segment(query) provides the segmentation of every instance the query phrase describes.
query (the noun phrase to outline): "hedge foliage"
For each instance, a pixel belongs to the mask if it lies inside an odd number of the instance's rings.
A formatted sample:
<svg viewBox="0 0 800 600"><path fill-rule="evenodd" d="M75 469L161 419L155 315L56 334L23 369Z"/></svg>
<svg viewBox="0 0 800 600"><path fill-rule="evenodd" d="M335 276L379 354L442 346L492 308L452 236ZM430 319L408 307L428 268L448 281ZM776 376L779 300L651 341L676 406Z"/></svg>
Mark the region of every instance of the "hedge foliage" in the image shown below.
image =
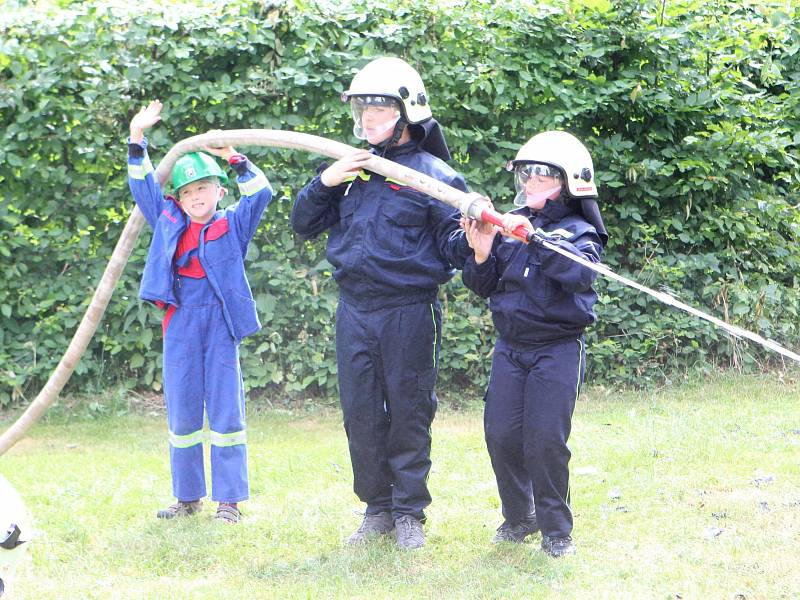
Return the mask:
<svg viewBox="0 0 800 600"><path fill-rule="evenodd" d="M129 117L149 98L165 102L164 120L151 134L151 154L157 161L177 140L214 128L296 129L356 144L348 109L338 98L357 70L373 57L386 54L406 57L425 78L435 115L445 127L456 165L473 189L490 195L501 208L509 208L514 185L502 165L535 132L556 128L569 130L585 141L595 160L604 216L612 237L604 259L613 269L795 348L800 347L800 212L798 208L800 126L800 7L796 3L626 0L540 3L522 0L423 1L281 2L61 2L5 2L0 24L0 405L31 398L40 388L69 342L132 206L126 186L124 141ZM332 326L337 290L324 257L324 240L304 243L291 233L288 217L294 194L308 181L321 158L299 152L244 148L268 174L278 194L252 244L248 268L265 329L242 345L247 386L278 402L299 394L335 396L336 373ZM598 282L600 323L589 331L589 379L595 383L647 385L693 370L732 365L759 368L771 357L760 348L735 342L711 326L606 279ZM97 334L69 386L74 390L95 390L121 383L132 388L160 389L160 314L136 299L149 231L137 247ZM493 334L485 304L465 290L458 276L442 292L447 311L440 381L453 401L474 393L486 382Z"/></svg>

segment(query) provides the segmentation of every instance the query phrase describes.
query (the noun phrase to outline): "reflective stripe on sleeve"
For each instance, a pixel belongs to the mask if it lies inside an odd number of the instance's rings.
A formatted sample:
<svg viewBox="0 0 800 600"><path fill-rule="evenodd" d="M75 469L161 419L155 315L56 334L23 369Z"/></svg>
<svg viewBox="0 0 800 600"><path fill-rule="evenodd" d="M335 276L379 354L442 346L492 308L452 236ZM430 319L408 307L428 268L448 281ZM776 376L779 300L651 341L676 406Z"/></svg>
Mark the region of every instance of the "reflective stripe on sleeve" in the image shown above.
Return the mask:
<svg viewBox="0 0 800 600"><path fill-rule="evenodd" d="M239 189L242 195L251 196L259 192L265 188L269 187L269 183L266 177L263 173L257 173L255 177L244 182L238 182Z"/></svg>
<svg viewBox="0 0 800 600"><path fill-rule="evenodd" d="M141 165L128 164L128 174L131 179L144 180L146 175L153 172L153 166L148 156L145 156Z"/></svg>

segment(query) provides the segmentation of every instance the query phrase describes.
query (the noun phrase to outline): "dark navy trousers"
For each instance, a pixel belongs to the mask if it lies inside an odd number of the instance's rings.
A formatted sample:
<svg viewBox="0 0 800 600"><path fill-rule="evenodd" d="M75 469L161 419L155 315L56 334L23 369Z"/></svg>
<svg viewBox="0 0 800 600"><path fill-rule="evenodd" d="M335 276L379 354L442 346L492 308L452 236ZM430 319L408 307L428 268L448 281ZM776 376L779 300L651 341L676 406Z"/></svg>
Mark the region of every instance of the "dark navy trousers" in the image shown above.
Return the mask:
<svg viewBox="0 0 800 600"><path fill-rule="evenodd" d="M573 518L569 503L569 477L568 464L571 456L567 443L571 428L571 419L585 370L585 350L582 338L517 348L500 338L495 346L484 416L485 439L497 482L504 518L510 522L519 522L535 510L542 533L552 537L570 536L573 526Z"/></svg>
<svg viewBox="0 0 800 600"><path fill-rule="evenodd" d="M427 481L431 465L431 425L437 408L437 399L434 391L441 337L441 309L438 301L374 310L361 310L341 299L337 309L336 336L340 397L354 476L354 491L367 506L367 515L391 510L394 516L411 515L424 521L424 510L431 502Z"/></svg>

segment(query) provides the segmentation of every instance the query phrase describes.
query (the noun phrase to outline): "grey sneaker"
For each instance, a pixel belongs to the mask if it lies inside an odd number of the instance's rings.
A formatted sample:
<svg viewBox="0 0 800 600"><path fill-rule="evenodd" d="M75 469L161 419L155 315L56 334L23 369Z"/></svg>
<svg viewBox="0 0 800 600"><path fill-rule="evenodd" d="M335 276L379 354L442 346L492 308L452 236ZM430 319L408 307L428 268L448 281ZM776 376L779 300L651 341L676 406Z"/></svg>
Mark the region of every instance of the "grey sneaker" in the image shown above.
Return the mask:
<svg viewBox="0 0 800 600"><path fill-rule="evenodd" d="M391 513L387 511L375 514L366 514L359 528L347 539L347 545L353 545L362 544L381 535L390 534L394 529L394 523Z"/></svg>
<svg viewBox="0 0 800 600"><path fill-rule="evenodd" d="M413 550L422 547L425 543L425 537L422 524L419 520L410 515L404 515L395 520L395 534L398 547L405 550Z"/></svg>
<svg viewBox="0 0 800 600"><path fill-rule="evenodd" d="M190 501L179 501L165 509L159 510L157 513L157 518L166 519L170 519L178 517L186 517L194 514L200 511L202 507L202 500Z"/></svg>
<svg viewBox="0 0 800 600"><path fill-rule="evenodd" d="M503 522L497 530L492 540L492 543L508 542L521 543L529 536L539 531L539 527L535 513L532 513L523 520L515 523L511 523L507 520Z"/></svg>
<svg viewBox="0 0 800 600"><path fill-rule="evenodd" d="M544 552L552 557L557 558L567 555L575 554L577 549L573 542L571 537L567 536L562 538L543 535L541 546Z"/></svg>

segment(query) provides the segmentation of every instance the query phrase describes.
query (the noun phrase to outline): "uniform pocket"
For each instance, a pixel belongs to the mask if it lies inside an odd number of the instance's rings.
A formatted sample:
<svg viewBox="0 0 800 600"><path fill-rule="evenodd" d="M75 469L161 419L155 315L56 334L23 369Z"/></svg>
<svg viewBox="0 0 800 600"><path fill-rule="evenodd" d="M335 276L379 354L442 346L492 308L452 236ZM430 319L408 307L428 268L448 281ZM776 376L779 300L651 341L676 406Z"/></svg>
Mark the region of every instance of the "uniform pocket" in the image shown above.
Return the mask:
<svg viewBox="0 0 800 600"><path fill-rule="evenodd" d="M241 260L241 251L236 245L234 236L227 230L218 236L205 242L203 259L209 265L222 265L234 260Z"/></svg>
<svg viewBox="0 0 800 600"><path fill-rule="evenodd" d="M431 391L435 389L437 378L437 368L423 369L417 373L418 383L418 389L422 391L423 390Z"/></svg>
<svg viewBox="0 0 800 600"><path fill-rule="evenodd" d="M173 322L165 333L163 348L162 363L165 370L169 367L185 367L196 355L198 350L191 345L192 340L187 336L181 334L185 333Z"/></svg>
<svg viewBox="0 0 800 600"><path fill-rule="evenodd" d="M541 272L541 266L539 256L531 253L527 255L527 259L523 266L522 278L526 296L539 300L551 298L557 291L555 282Z"/></svg>
<svg viewBox="0 0 800 600"><path fill-rule="evenodd" d="M235 330L236 337L239 338L254 332L260 328L260 324L258 320L255 300L251 297L244 296L230 289L226 295L226 300L228 312L233 321Z"/></svg>
<svg viewBox="0 0 800 600"><path fill-rule="evenodd" d="M427 224L428 217L427 206L423 206L412 200L401 197L396 200L384 201L381 210L382 220L381 229L378 233L382 245L388 250L394 253L403 254L413 250L417 245Z"/></svg>
<svg viewBox="0 0 800 600"><path fill-rule="evenodd" d="M421 401L420 409L427 419L433 419L437 409L438 401L434 390L437 378L437 368L431 368L422 370L417 372L418 386L418 395Z"/></svg>

